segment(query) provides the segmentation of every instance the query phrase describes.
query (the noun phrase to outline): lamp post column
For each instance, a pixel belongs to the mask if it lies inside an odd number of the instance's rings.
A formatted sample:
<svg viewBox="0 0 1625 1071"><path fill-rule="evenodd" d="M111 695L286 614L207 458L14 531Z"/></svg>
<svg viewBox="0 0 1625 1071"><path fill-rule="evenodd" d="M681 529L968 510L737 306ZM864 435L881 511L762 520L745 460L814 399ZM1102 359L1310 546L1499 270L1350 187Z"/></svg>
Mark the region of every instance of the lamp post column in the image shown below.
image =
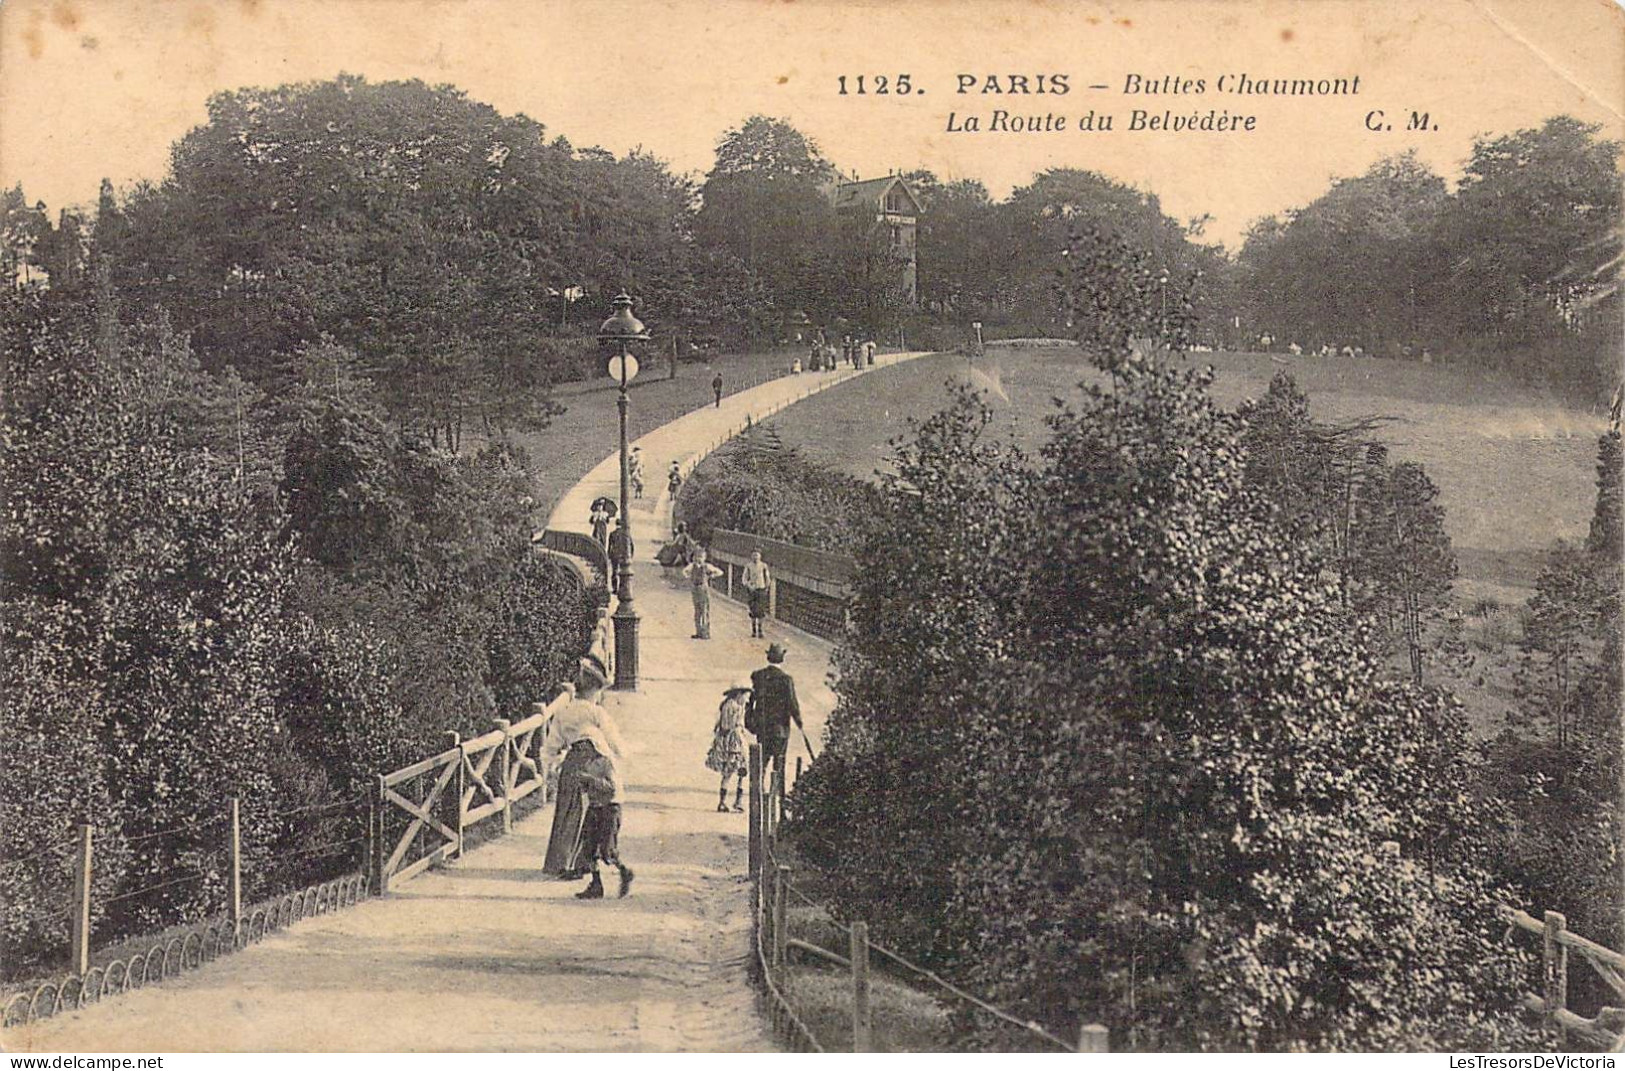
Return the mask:
<svg viewBox="0 0 1625 1071"><path fill-rule="evenodd" d="M619 384L617 403L619 418L620 468L619 525L610 540L610 555L618 605L613 615L615 651L615 690L635 691L638 685L639 665L638 639L639 619L634 606L632 571L634 551L630 513L630 462L628 420L629 405L628 384L637 373L637 365L630 348L632 341L648 341L649 335L643 324L631 312L633 299L623 292L613 300L614 314L603 322L598 335L600 343L613 344L619 354L610 361L609 373Z"/></svg>
<svg viewBox="0 0 1625 1071"><path fill-rule="evenodd" d="M629 402L626 374L628 348L622 344L621 378L618 399L620 451L620 525L622 538L616 541L617 607L613 615L615 643L615 690L636 691L638 684L638 633L640 622L634 603L632 569L632 531L630 523L630 478L628 420Z"/></svg>

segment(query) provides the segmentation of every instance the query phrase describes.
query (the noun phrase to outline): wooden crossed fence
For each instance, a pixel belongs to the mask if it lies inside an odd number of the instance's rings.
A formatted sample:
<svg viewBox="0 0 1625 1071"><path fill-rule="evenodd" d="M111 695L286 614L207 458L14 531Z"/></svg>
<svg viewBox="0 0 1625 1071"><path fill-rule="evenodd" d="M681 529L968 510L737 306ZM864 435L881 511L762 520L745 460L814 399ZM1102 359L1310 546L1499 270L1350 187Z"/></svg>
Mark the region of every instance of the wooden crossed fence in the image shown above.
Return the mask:
<svg viewBox="0 0 1625 1071"><path fill-rule="evenodd" d="M465 830L492 817L501 817L503 833L511 829L513 806L537 790L546 793L547 781L537 753L549 721L572 694L565 690L549 704L538 704L530 716L516 723L498 718L495 729L465 742L452 732L451 747L433 756L378 778L379 812L384 816L386 835L377 840L379 848L374 863L377 888L382 891L445 859L454 858L463 851ZM406 815L405 829L393 838L387 835L389 815Z"/></svg>
<svg viewBox="0 0 1625 1071"><path fill-rule="evenodd" d="M1625 998L1625 955L1589 940L1567 929L1565 915L1548 910L1540 921L1520 910L1503 907L1499 913L1511 926L1542 937L1542 994L1526 993L1523 998L1526 1009L1543 1016L1548 1025L1561 1034L1572 1033L1590 1043L1615 1051L1625 1044L1625 1010L1605 1006L1594 1018L1586 1019L1567 1008L1569 952L1578 953L1618 997Z"/></svg>
<svg viewBox="0 0 1625 1071"><path fill-rule="evenodd" d="M462 854L466 830L493 817L500 817L503 834L511 830L514 806L537 790L543 793L539 803L547 803L547 771L542 768L540 752L549 722L574 693L567 685L552 702L533 704L533 713L518 723L496 718L495 729L467 741L450 732L450 746L435 755L378 777L374 810L377 829L369 865L373 888L380 893L432 866ZM612 672L609 616L601 612L588 647Z"/></svg>

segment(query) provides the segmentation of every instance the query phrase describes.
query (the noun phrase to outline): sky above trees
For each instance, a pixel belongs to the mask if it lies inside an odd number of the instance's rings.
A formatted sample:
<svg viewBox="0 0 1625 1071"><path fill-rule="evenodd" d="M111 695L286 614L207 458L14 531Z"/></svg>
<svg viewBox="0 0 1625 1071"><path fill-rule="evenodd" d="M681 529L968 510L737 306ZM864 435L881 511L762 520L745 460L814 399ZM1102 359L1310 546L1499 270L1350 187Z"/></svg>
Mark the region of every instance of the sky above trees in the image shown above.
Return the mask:
<svg viewBox="0 0 1625 1071"><path fill-rule="evenodd" d="M205 102L216 91L357 73L374 80L415 77L454 84L505 113L523 112L580 146L598 144L620 155L640 145L681 172L707 170L720 135L754 112L782 116L819 143L831 159L866 176L926 167L945 179L978 178L999 198L1049 166L1083 167L1155 192L1176 219L1212 213L1207 235L1236 249L1252 220L1309 202L1335 177L1359 174L1378 158L1410 149L1446 178L1456 179L1475 134L1529 127L1558 112L1602 125L1605 138L1624 135L1625 53L1617 9L1603 0L1532 3L1218 3L1043 7L996 0L960 8L955 19L924 17L930 5L706 3L435 2L431 0L161 4L142 0L10 0L0 15L0 187L18 183L50 205L93 204L104 174L118 185L163 177L171 144L206 119ZM1244 72L1256 77L1362 77L1361 95L1347 98L1124 97L1126 75L1192 77ZM946 134L948 112L988 114L995 107L1023 112L1113 110L1120 122L1112 134ZM1252 135L1148 135L1123 132L1131 107L1247 111L1260 117ZM957 96L955 74L1069 73L1073 91L1063 97ZM835 77L905 73L926 95L840 98ZM1426 110L1440 129L1428 134L1368 133L1364 115L1377 107L1394 114Z"/></svg>

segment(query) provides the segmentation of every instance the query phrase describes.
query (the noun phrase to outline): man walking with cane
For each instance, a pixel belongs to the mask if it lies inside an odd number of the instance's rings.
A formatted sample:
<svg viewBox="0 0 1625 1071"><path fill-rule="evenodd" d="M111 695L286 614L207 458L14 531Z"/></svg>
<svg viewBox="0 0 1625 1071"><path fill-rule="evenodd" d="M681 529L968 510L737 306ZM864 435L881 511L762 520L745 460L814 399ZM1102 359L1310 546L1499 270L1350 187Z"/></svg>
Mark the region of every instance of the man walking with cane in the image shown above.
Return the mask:
<svg viewBox="0 0 1625 1071"><path fill-rule="evenodd" d="M752 673L752 693L746 713L745 728L757 738L763 749L764 774L770 765L776 763L781 777L785 776L785 762L791 722L806 738L793 679L781 666L786 657L786 648L775 642L766 650L769 665Z"/></svg>

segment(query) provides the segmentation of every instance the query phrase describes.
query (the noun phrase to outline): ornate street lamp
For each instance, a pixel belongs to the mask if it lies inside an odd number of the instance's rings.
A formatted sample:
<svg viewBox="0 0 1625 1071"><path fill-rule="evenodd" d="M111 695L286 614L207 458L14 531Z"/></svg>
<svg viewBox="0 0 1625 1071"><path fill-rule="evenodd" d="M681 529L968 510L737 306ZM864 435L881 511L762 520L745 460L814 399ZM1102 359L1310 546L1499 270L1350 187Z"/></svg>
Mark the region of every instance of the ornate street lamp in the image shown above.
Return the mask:
<svg viewBox="0 0 1625 1071"><path fill-rule="evenodd" d="M628 385L638 372L638 364L631 352L631 343L649 340L647 328L630 312L634 300L623 291L613 299L614 313L602 323L598 335L599 342L614 347L617 352L608 361L608 375L619 383L620 494L619 524L611 537L609 550L616 584L617 607L613 615L615 644L615 690L636 691L638 679L638 637L639 619L634 606L632 576L633 543L630 522L630 489L628 423Z"/></svg>

